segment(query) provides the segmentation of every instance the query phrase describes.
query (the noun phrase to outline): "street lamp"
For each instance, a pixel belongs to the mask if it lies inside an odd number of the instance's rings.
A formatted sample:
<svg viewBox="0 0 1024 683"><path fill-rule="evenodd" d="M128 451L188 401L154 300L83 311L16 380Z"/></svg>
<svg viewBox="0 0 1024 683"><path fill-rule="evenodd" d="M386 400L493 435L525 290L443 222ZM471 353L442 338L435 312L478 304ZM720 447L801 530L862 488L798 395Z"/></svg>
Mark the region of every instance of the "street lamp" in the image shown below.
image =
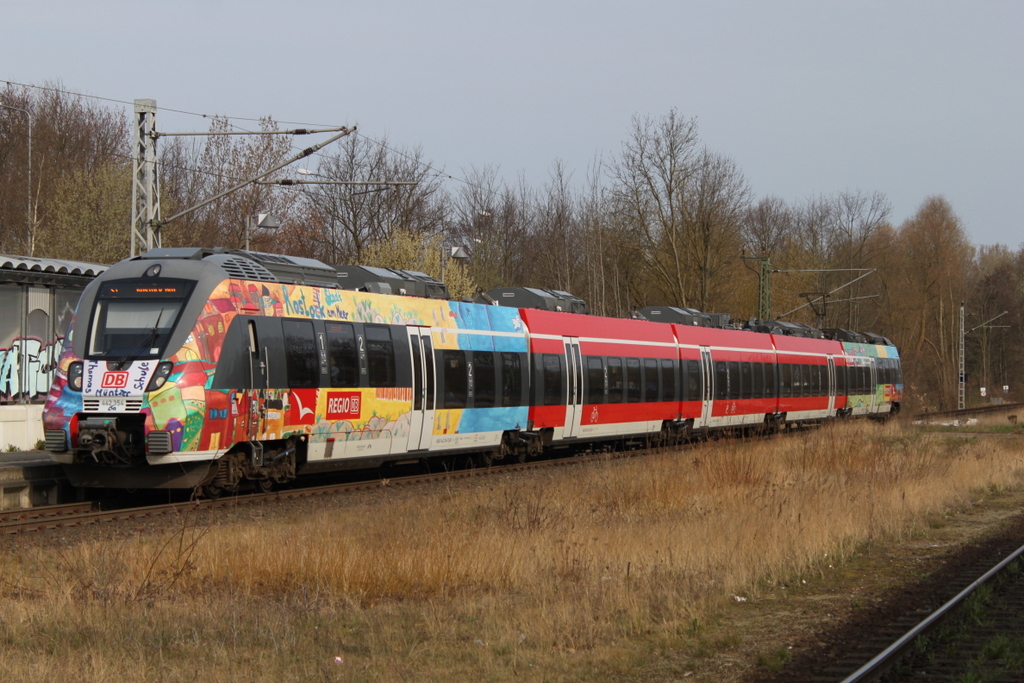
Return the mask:
<svg viewBox="0 0 1024 683"><path fill-rule="evenodd" d="M250 246L250 228L256 228L277 229L281 227L281 223L279 219L271 214L262 213L252 215L246 223L245 234L245 250L249 252Z"/></svg>
<svg viewBox="0 0 1024 683"><path fill-rule="evenodd" d="M28 158L27 175L27 224L26 241L29 251L29 256L32 256L34 251L34 241L32 238L32 204L31 200L32 182L31 176L32 160L32 114L26 109L3 104L0 104L0 108L8 109L22 112L26 115L28 124L27 153Z"/></svg>
<svg viewBox="0 0 1024 683"><path fill-rule="evenodd" d="M444 275L447 258L452 258L461 261L469 259L470 257L469 253L461 246L441 246L441 275L440 280L444 283Z"/></svg>

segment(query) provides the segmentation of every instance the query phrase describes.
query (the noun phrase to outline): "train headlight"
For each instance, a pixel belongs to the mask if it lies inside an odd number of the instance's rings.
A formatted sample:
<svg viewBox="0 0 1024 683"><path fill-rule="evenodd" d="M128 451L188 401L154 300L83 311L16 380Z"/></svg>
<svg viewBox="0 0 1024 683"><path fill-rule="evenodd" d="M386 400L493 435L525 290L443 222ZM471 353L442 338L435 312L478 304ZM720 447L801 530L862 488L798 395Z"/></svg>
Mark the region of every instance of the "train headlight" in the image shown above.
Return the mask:
<svg viewBox="0 0 1024 683"><path fill-rule="evenodd" d="M171 373L173 366L173 362L165 361L158 364L153 375L150 380L146 390L147 392L159 389L165 384Z"/></svg>
<svg viewBox="0 0 1024 683"><path fill-rule="evenodd" d="M84 368L84 363L81 361L77 361L70 364L68 371L68 376L67 385L70 390L77 392L81 392L82 388Z"/></svg>

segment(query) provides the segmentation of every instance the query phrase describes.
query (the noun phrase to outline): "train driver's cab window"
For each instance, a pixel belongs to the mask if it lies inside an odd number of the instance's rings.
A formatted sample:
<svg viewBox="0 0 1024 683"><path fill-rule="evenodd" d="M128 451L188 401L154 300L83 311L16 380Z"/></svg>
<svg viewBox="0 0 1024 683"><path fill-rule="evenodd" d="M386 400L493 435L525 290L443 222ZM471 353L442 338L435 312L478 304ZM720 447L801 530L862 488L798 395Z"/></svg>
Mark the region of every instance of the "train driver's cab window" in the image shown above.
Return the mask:
<svg viewBox="0 0 1024 683"><path fill-rule="evenodd" d="M104 282L97 296L89 331L87 356L96 359L118 359L155 358L162 355L192 287L192 282L176 280L157 280L148 279Z"/></svg>

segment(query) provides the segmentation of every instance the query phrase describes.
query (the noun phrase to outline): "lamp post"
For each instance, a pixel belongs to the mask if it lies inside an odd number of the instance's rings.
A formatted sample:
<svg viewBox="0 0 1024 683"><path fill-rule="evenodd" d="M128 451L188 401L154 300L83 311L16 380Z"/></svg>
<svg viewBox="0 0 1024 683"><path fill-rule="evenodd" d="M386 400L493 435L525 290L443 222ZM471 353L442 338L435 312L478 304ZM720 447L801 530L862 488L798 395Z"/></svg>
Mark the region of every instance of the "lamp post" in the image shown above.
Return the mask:
<svg viewBox="0 0 1024 683"><path fill-rule="evenodd" d="M470 255L462 246L453 246L443 245L441 248L441 273L440 280L444 282L445 265L448 258L451 258L462 261L469 259Z"/></svg>
<svg viewBox="0 0 1024 683"><path fill-rule="evenodd" d="M28 256L32 256L34 251L34 241L32 238L32 204L31 200L32 182L31 174L32 162L32 114L26 109L3 104L0 104L0 108L8 109L22 112L26 115L28 126L27 151L28 162L27 169L27 223L26 242L29 252Z"/></svg>
<svg viewBox="0 0 1024 683"><path fill-rule="evenodd" d="M250 228L259 228L276 229L281 227L281 221L271 214L263 213L252 215L246 223L245 232L245 250L250 251Z"/></svg>

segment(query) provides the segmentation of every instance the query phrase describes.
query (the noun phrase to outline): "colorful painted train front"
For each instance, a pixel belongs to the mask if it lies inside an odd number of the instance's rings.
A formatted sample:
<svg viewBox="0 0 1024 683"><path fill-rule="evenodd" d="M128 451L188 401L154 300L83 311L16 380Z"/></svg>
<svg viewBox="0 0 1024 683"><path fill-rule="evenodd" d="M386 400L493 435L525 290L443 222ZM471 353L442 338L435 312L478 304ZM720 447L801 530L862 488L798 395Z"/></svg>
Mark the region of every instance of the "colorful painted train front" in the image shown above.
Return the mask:
<svg viewBox="0 0 1024 683"><path fill-rule="evenodd" d="M47 447L76 486L203 488L211 495L249 485L264 488L313 472L464 454L487 461L511 457L520 461L546 451L607 440L676 441L713 430L780 426L847 415L889 415L900 407L902 379L897 351L890 343L855 343L732 329L718 329L340 289L336 270L310 259L218 249L161 249L115 264L83 292L43 415Z"/></svg>

